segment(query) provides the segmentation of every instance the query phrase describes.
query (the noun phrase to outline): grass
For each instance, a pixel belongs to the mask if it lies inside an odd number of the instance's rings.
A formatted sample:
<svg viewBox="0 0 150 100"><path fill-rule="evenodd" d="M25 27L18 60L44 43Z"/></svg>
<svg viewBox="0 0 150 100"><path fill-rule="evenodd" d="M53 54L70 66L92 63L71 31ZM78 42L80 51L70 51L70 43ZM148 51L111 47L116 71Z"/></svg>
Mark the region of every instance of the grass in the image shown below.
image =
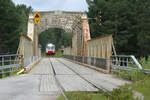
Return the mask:
<svg viewBox="0 0 150 100"><path fill-rule="evenodd" d="M69 100L135 100L133 97L133 95L132 90L131 92L128 88L124 87L121 87L121 88L113 90L112 92L108 93L103 91L95 92L69 92L65 93ZM65 99L62 95L58 98L56 99L58 100L65 100Z"/></svg>
<svg viewBox="0 0 150 100"><path fill-rule="evenodd" d="M150 69L150 57L149 55L147 62L145 58L141 58L139 61L143 68L146 69Z"/></svg>
<svg viewBox="0 0 150 100"><path fill-rule="evenodd" d="M64 93L66 94L69 100L108 100L107 97L102 94L104 93L100 94L102 93L87 92L68 92ZM65 99L62 95L56 100L65 100Z"/></svg>
<svg viewBox="0 0 150 100"><path fill-rule="evenodd" d="M130 86L132 89L137 91L143 94L144 96L144 100L150 100L150 77L148 76L146 76L143 80L139 81L138 81L135 83L130 85Z"/></svg>
<svg viewBox="0 0 150 100"><path fill-rule="evenodd" d="M126 70L116 69L114 70L118 72L113 72L113 74L115 74L120 77L134 82L144 79L145 75L143 72L144 71L138 70L134 71L130 70Z"/></svg>

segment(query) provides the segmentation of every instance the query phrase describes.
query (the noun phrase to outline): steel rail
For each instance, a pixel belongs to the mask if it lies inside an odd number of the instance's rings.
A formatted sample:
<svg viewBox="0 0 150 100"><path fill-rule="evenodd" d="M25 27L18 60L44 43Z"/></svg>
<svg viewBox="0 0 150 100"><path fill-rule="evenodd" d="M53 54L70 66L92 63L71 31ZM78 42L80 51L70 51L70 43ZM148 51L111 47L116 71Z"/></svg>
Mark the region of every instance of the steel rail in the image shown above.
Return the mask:
<svg viewBox="0 0 150 100"><path fill-rule="evenodd" d="M60 91L64 97L66 99L64 100L69 100L67 96L65 95L64 90L64 89L61 85L58 79L57 79L55 70L51 60L50 61L50 57L49 59L50 63L52 67L53 73L56 83L60 90Z"/></svg>

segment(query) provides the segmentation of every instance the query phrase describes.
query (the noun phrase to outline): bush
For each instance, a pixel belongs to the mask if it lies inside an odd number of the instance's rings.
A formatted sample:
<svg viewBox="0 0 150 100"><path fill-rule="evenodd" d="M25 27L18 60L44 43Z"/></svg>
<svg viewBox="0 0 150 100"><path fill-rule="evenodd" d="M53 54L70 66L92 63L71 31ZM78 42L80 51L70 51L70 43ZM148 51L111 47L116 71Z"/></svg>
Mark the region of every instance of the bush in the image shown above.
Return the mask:
<svg viewBox="0 0 150 100"><path fill-rule="evenodd" d="M146 69L150 69L150 55L147 60L147 62L145 58L141 58L139 61L143 68Z"/></svg>

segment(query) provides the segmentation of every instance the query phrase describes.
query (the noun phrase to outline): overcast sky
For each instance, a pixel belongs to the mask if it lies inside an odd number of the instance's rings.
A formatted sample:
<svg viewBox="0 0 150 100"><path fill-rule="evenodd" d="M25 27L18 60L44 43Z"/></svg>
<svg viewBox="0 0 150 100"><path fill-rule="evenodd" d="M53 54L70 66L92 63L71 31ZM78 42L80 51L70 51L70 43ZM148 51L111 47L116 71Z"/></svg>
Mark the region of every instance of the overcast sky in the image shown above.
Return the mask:
<svg viewBox="0 0 150 100"><path fill-rule="evenodd" d="M14 0L12 1L16 4L26 4L28 6L33 6L31 7L35 10L33 11L38 11L53 10L58 10L73 11L81 11L83 12L88 10L88 6L86 2L86 0Z"/></svg>

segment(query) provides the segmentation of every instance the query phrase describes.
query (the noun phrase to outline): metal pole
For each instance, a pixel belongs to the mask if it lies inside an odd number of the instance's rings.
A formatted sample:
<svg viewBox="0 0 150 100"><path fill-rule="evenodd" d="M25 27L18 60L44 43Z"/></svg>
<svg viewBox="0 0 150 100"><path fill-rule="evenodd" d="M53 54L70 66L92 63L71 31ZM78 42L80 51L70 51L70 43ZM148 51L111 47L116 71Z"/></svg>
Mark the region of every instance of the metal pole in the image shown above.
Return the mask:
<svg viewBox="0 0 150 100"><path fill-rule="evenodd" d="M4 57L2 57L2 67L4 67ZM2 79L4 76L4 70L2 68Z"/></svg>
<svg viewBox="0 0 150 100"><path fill-rule="evenodd" d="M25 68L24 67L23 60L23 55L21 55L21 69Z"/></svg>
<svg viewBox="0 0 150 100"><path fill-rule="evenodd" d="M9 76L11 76L12 72L12 68L10 68L9 71ZM12 64L11 61L11 57L10 55L9 60L10 66Z"/></svg>

